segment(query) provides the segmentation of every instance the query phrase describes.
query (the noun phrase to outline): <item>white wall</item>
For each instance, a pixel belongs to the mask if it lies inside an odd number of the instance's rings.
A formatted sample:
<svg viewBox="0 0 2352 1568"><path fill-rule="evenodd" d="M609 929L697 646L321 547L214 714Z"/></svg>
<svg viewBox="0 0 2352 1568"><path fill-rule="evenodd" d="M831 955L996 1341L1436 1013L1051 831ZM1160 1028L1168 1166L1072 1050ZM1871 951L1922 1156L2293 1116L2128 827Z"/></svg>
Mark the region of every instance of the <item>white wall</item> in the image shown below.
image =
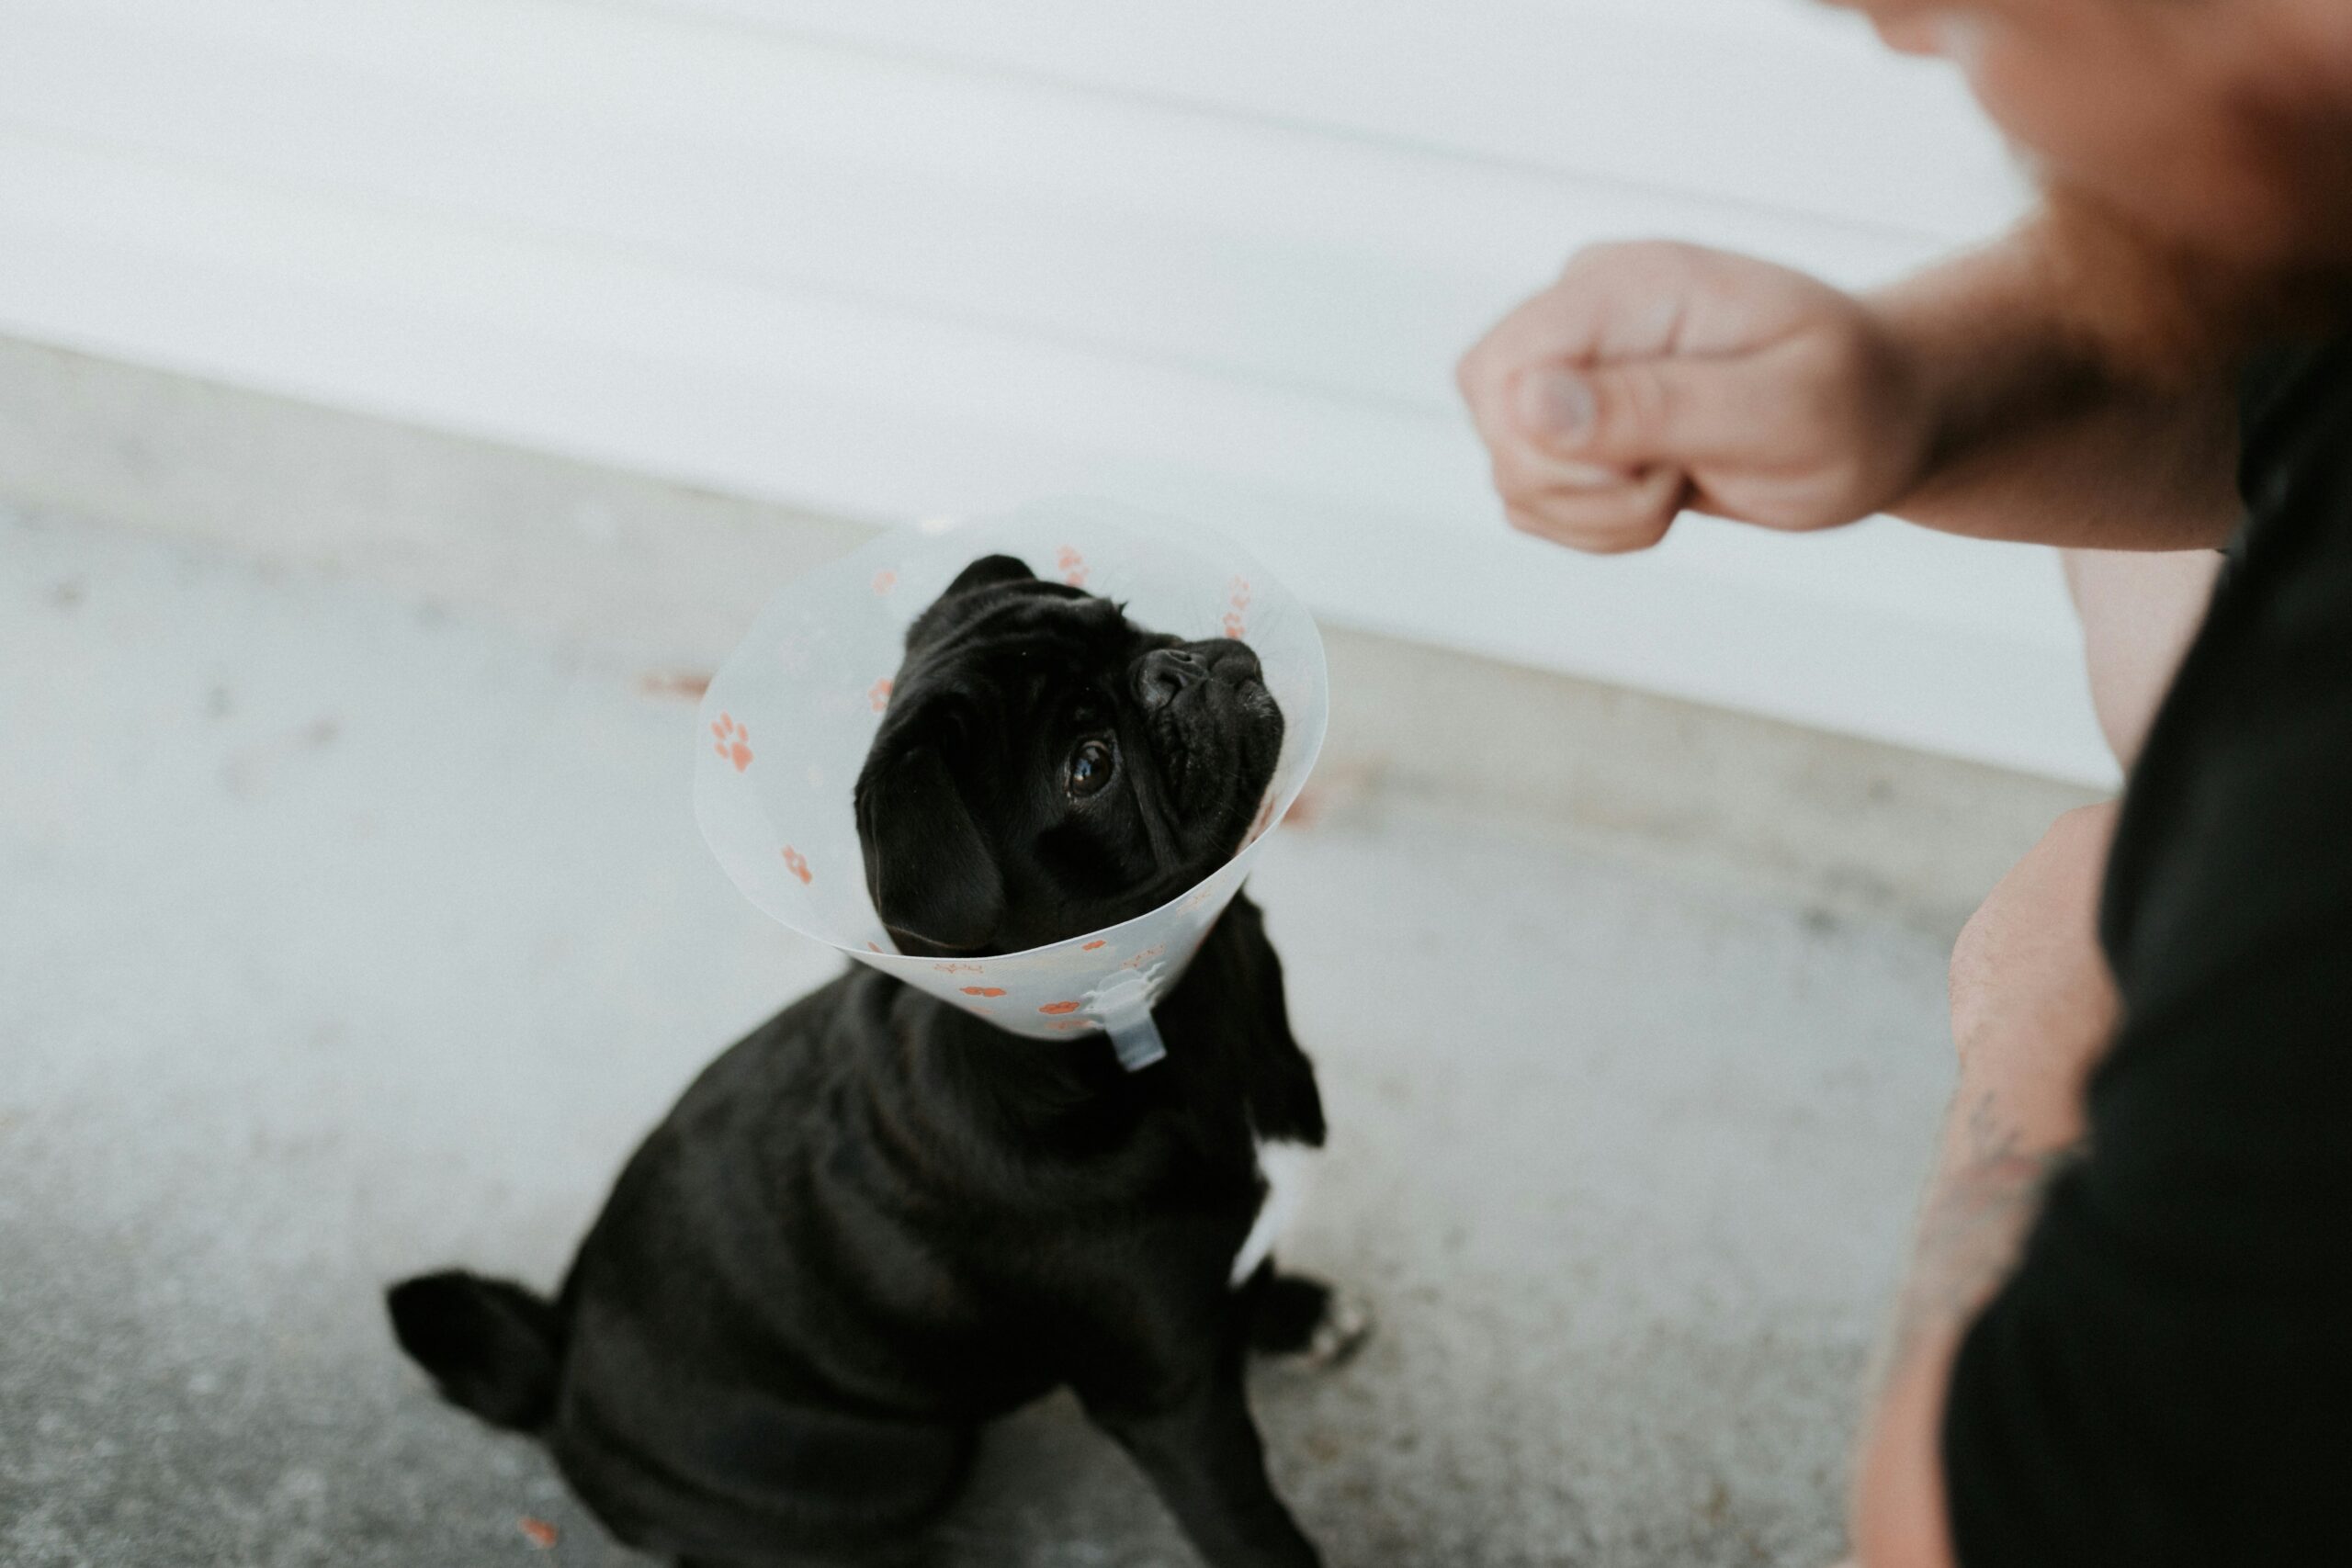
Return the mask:
<svg viewBox="0 0 2352 1568"><path fill-rule="evenodd" d="M1775 0L1169 0L1148 7L1048 0L0 0L0 330L815 505L880 516L986 508L1042 491L1097 491L1238 530L1331 616L1510 658L2070 777L2106 776L2055 566L2041 551L1959 544L1884 524L1793 541L1690 519L1652 557L1591 562L1503 531L1450 385L1452 360L1487 321L1589 239L1663 232L1754 249L1852 284L1880 278L2008 220L2023 196L2001 152L1939 68L1885 57L1851 19Z"/></svg>

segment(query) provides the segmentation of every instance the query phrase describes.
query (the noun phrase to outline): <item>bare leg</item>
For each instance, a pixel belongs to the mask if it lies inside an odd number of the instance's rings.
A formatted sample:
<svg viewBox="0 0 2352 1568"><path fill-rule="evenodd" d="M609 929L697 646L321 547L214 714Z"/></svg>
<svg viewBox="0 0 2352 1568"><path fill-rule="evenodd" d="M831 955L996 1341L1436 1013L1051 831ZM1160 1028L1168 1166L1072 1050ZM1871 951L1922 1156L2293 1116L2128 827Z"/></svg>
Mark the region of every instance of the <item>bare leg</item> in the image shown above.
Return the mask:
<svg viewBox="0 0 2352 1568"><path fill-rule="evenodd" d="M2084 631L2086 655L2095 707L2110 750L2128 772L2135 759L2182 658L2203 620L2220 570L2222 556L2211 550L2144 552L2068 549L2060 553Z"/></svg>

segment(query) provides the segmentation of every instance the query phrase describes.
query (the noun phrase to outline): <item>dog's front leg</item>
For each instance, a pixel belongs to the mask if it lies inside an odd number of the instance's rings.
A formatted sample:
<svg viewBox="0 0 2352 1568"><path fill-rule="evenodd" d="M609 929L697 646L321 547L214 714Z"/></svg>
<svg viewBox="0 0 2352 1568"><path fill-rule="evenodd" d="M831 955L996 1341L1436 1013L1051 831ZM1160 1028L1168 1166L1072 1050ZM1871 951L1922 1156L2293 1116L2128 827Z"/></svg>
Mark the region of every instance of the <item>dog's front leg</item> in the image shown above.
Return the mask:
<svg viewBox="0 0 2352 1568"><path fill-rule="evenodd" d="M1246 1404L1240 1357L1228 1355L1179 1399L1146 1413L1088 1401L1089 1416L1133 1456L1204 1560L1215 1568L1317 1568L1320 1557L1270 1484L1258 1430Z"/></svg>

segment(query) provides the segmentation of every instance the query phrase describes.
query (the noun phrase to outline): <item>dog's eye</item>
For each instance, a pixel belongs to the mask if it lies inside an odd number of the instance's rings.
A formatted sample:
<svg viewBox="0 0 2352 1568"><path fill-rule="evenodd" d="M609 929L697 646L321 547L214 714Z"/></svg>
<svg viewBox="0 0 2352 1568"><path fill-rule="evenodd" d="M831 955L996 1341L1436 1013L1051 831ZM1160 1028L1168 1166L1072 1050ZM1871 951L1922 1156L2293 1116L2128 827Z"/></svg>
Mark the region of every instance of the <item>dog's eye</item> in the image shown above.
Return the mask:
<svg viewBox="0 0 2352 1568"><path fill-rule="evenodd" d="M1114 755L1110 746L1102 739L1088 739L1078 746L1071 755L1066 768L1066 784L1070 795L1081 797L1096 795L1110 780L1114 770Z"/></svg>

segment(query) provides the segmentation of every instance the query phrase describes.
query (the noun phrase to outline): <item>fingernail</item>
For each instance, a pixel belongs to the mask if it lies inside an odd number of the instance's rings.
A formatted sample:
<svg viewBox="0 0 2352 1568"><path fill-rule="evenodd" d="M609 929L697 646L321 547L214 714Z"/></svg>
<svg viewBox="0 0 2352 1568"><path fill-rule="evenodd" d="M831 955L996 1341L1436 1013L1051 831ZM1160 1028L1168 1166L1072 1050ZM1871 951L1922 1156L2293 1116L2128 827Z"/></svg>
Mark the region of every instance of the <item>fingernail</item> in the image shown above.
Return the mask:
<svg viewBox="0 0 2352 1568"><path fill-rule="evenodd" d="M1574 446L1584 438L1593 420L1594 405L1591 390L1584 378L1564 371L1545 370L1524 374L1519 383L1516 415L1524 433L1548 445Z"/></svg>

